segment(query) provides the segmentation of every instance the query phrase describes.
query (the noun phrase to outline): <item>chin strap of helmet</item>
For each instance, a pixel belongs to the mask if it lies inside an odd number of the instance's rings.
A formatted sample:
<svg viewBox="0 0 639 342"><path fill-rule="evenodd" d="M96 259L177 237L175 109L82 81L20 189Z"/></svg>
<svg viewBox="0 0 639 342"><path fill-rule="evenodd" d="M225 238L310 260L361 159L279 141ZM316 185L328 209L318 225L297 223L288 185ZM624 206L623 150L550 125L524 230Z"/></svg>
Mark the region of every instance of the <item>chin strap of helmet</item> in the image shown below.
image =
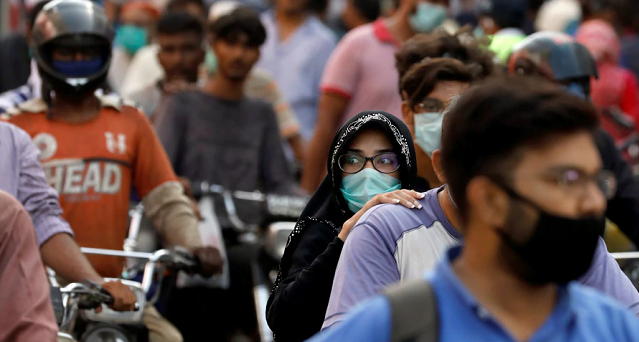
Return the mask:
<svg viewBox="0 0 639 342"><path fill-rule="evenodd" d="M43 80L42 85L42 98L45 103L46 103L47 107L46 119L50 119L52 114L53 100L51 95L53 90L50 84L47 82Z"/></svg>

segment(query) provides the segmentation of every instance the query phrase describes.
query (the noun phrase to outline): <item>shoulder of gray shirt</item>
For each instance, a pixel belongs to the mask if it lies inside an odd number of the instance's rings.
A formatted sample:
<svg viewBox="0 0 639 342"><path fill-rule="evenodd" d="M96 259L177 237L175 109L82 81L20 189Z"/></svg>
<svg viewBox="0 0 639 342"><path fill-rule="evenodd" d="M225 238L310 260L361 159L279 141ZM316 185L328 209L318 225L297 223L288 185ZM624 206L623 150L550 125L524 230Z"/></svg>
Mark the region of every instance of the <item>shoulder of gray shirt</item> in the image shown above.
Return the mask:
<svg viewBox="0 0 639 342"><path fill-rule="evenodd" d="M395 253L398 241L403 235L412 230L417 229L423 226L429 227L439 220L428 203L431 196L436 196L437 188L426 193L426 197L418 201L423 205L423 209L409 209L402 205L394 204L386 204L378 205L369 210L362 216L353 229L357 229L359 226L366 225L367 229L371 229L379 235L392 253Z"/></svg>

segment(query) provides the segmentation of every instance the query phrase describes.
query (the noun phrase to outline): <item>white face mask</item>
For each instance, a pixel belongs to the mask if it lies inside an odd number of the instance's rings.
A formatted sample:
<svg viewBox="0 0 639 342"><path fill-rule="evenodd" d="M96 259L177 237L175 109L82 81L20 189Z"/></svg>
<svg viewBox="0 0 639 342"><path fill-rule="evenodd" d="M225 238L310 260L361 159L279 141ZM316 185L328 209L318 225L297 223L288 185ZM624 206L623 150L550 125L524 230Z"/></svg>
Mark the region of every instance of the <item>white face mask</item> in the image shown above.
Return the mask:
<svg viewBox="0 0 639 342"><path fill-rule="evenodd" d="M441 149L441 141L443 118L451 109L457 101L460 95L456 95L451 98L450 102L442 112L434 112L418 113L414 114L414 123L415 141L418 146L432 158L433 152L436 150Z"/></svg>
<svg viewBox="0 0 639 342"><path fill-rule="evenodd" d="M418 146L432 158L433 152L436 150L441 148L441 138L442 126L444 114L437 112L428 113L414 114L414 119L415 141Z"/></svg>

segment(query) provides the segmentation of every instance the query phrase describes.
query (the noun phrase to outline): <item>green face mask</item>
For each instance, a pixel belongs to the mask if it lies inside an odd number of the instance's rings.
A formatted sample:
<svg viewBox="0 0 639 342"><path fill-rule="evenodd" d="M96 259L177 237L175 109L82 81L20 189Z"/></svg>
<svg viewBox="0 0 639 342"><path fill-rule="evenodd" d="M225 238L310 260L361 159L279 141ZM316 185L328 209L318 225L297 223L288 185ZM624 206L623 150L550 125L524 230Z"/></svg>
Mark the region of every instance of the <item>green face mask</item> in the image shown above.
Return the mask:
<svg viewBox="0 0 639 342"><path fill-rule="evenodd" d="M217 70L217 58L215 54L209 45L206 50L205 61L204 61L206 69L209 74L214 74Z"/></svg>
<svg viewBox="0 0 639 342"><path fill-rule="evenodd" d="M341 191L350 210L355 213L362 209L367 202L373 198L377 194L389 192L401 189L401 181L396 178L371 168L366 168L359 172L347 176L342 179Z"/></svg>
<svg viewBox="0 0 639 342"><path fill-rule="evenodd" d="M140 49L148 44L148 33L146 29L142 28L132 25L122 25L117 28L116 33L115 44L122 47L127 50L128 53L132 55L136 53Z"/></svg>

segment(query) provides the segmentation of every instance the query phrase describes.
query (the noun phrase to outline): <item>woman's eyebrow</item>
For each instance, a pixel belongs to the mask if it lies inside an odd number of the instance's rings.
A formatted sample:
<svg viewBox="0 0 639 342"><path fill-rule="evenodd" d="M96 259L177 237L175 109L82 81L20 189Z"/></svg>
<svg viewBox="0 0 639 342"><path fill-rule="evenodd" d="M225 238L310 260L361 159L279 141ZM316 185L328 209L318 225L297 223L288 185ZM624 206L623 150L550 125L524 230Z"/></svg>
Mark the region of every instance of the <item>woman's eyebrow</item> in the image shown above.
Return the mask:
<svg viewBox="0 0 639 342"><path fill-rule="evenodd" d="M386 148L384 149L376 150L376 153L382 153L393 152L393 149L391 148Z"/></svg>
<svg viewBox="0 0 639 342"><path fill-rule="evenodd" d="M363 151L359 149L349 148L346 149L347 152L351 152L362 153Z"/></svg>

